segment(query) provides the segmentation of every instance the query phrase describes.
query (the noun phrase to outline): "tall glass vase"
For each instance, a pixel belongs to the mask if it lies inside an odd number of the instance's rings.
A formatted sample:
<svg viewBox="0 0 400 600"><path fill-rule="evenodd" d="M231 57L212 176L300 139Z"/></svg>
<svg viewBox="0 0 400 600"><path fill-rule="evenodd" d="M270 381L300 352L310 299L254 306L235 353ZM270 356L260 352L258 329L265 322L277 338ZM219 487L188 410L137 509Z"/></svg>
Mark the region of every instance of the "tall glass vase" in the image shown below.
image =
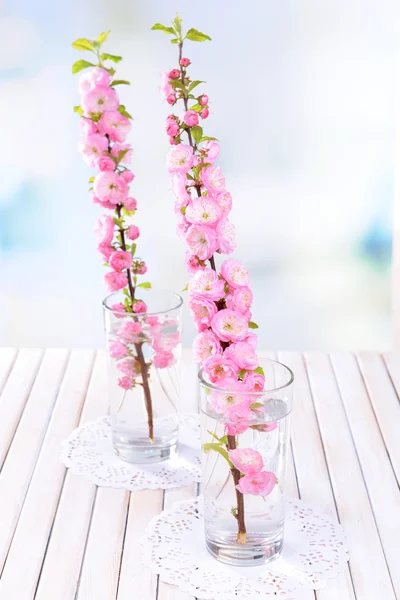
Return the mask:
<svg viewBox="0 0 400 600"><path fill-rule="evenodd" d="M204 511L206 547L219 560L228 564L249 566L270 561L280 555L283 540L285 479L289 437L289 417L292 405L293 374L284 364L261 358L260 362L265 378L254 376L251 382L245 376L243 382L231 383L230 389L224 389L212 384L202 369L199 374L201 394L202 447ZM254 388L258 390L263 386L262 391L247 391Z"/></svg>
<svg viewBox="0 0 400 600"><path fill-rule="evenodd" d="M138 313L126 313L123 306L124 296L120 291L112 294L103 301L109 370L109 399L113 444L116 454L126 461L136 463L149 463L158 462L170 458L175 450L178 438L179 365L181 349L181 325L180 318L182 299L179 295L162 290L140 289L140 299L146 303L146 312Z"/></svg>

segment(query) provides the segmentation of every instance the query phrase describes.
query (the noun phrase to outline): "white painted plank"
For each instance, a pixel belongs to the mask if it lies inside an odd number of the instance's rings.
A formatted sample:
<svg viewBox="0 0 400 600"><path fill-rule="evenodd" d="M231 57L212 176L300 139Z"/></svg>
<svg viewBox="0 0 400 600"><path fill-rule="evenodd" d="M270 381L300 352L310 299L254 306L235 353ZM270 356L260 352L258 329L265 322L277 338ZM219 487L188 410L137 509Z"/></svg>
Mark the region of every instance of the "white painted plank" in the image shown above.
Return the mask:
<svg viewBox="0 0 400 600"><path fill-rule="evenodd" d="M317 421L307 374L302 355L296 352L279 352L279 359L293 371L295 379L291 429L291 437L297 477L301 498L306 502L319 507L337 519L337 512L329 475ZM315 593L318 600L355 600L354 592L349 569L333 580L329 581L328 587Z"/></svg>
<svg viewBox="0 0 400 600"><path fill-rule="evenodd" d="M361 467L378 528L387 563L390 571L394 589L400 595L399 543L400 537L400 493L394 473L388 458L386 450L363 380L354 355L341 353L331 355L332 362L349 422Z"/></svg>
<svg viewBox="0 0 400 600"><path fill-rule="evenodd" d="M57 395L59 387L65 368L68 354L66 350L54 349L46 352L34 384L31 393L9 451L0 476L0 570L2 570L27 492L31 478Z"/></svg>
<svg viewBox="0 0 400 600"><path fill-rule="evenodd" d="M94 500L96 493L96 486L84 478L67 471L64 485L50 539L36 595L34 600L48 600L53 598L59 600L75 600L76 591L88 532L90 524ZM80 422L82 424L90 421L106 413L108 404L107 383L107 369L105 352L100 350L97 354Z"/></svg>
<svg viewBox="0 0 400 600"><path fill-rule="evenodd" d="M27 401L43 355L43 351L34 349L23 349L19 353L14 364L13 368L4 384L3 390L0 400L0 470L3 464Z"/></svg>
<svg viewBox="0 0 400 600"><path fill-rule="evenodd" d="M400 437L399 433L400 413L400 409L399 396L397 395L393 384L395 385L399 394L400 362L398 353L386 354L385 358L392 381L389 375L382 357L374 353L362 352L358 354L358 360L365 382L372 405L396 474L397 480L400 485Z"/></svg>
<svg viewBox="0 0 400 600"><path fill-rule="evenodd" d="M45 553L65 474L65 468L59 459L60 444L78 423L93 363L94 351L77 350L72 352L60 391L30 485L0 582L0 598L33 598ZM24 567L24 577L19 577L22 563Z"/></svg>
<svg viewBox="0 0 400 600"><path fill-rule="evenodd" d="M0 348L0 394L3 389L7 379L11 371L15 361L17 354L17 350L13 348ZM1 403L1 397L0 400Z"/></svg>
<svg viewBox="0 0 400 600"><path fill-rule="evenodd" d="M307 367L316 410L340 520L345 529L350 549L350 567L356 596L363 600L376 600L381 597L387 600L395 600L395 596L361 471L334 374L328 356L321 353L306 354Z"/></svg>

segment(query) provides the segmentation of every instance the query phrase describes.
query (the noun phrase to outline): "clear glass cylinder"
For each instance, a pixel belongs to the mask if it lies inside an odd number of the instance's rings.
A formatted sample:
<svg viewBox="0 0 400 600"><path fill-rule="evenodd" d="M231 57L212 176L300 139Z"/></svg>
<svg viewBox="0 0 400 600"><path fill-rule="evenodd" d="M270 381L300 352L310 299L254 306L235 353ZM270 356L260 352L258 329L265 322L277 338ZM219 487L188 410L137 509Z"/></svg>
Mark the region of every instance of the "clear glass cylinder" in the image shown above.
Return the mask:
<svg viewBox="0 0 400 600"><path fill-rule="evenodd" d="M202 369L199 374L201 392L200 401L202 427L202 462L205 532L206 546L210 553L219 560L229 564L250 566L268 562L280 555L283 543L285 478L290 435L289 420L292 404L293 375L290 369L281 363L267 359L260 359L260 374L264 374L265 382L259 377L263 390L247 392L246 381L232 383L229 389L224 389L212 384Z"/></svg>
<svg viewBox="0 0 400 600"><path fill-rule="evenodd" d="M174 454L178 439L179 365L181 350L181 308L183 301L179 295L167 291L151 289L140 289L140 298L147 306L146 312L138 313L126 313L123 307L125 296L120 291L112 294L103 301L109 371L109 407L111 419L113 446L116 454L124 460L134 463L152 463L168 459Z"/></svg>

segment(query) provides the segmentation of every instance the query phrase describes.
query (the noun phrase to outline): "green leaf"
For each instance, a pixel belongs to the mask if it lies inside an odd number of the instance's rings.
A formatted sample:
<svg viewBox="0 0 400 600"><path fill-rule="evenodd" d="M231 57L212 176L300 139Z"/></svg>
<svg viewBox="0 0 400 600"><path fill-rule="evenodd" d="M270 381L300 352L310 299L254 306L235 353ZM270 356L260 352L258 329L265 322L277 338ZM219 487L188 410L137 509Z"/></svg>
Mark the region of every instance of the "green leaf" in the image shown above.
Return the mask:
<svg viewBox="0 0 400 600"><path fill-rule="evenodd" d="M188 207L184 206L180 209L181 214L185 215L186 211L186 208Z"/></svg>
<svg viewBox="0 0 400 600"><path fill-rule="evenodd" d="M81 117L84 113L84 112L83 108L79 105L75 106L74 105L73 111L74 109L74 112L79 114Z"/></svg>
<svg viewBox="0 0 400 600"><path fill-rule="evenodd" d="M202 83L204 83L204 81L198 80L194 80L189 86L188 91L190 92L197 86Z"/></svg>
<svg viewBox="0 0 400 600"><path fill-rule="evenodd" d="M257 329L258 327L258 326L255 322L251 321L248 323L248 327L251 329Z"/></svg>
<svg viewBox="0 0 400 600"><path fill-rule="evenodd" d="M75 49L83 51L89 51L94 52L95 48L92 42L89 40L85 38L80 38L78 39L72 43L72 47Z"/></svg>
<svg viewBox="0 0 400 600"><path fill-rule="evenodd" d="M105 69L111 76L115 76L114 75L116 71L114 68L107 68Z"/></svg>
<svg viewBox="0 0 400 600"><path fill-rule="evenodd" d="M122 207L122 213L127 216L131 216L135 214L135 210L130 211L128 210L124 207Z"/></svg>
<svg viewBox="0 0 400 600"><path fill-rule="evenodd" d="M207 136L203 136L200 141L200 142L209 141L207 140L213 141L217 141L218 139L214 137Z"/></svg>
<svg viewBox="0 0 400 600"><path fill-rule="evenodd" d="M182 292L187 291L188 291L188 284L186 284L186 285L182 290Z"/></svg>
<svg viewBox="0 0 400 600"><path fill-rule="evenodd" d="M82 59L77 61L72 65L72 72L73 74L77 73L86 68L95 66L94 64Z"/></svg>
<svg viewBox="0 0 400 600"><path fill-rule="evenodd" d="M246 369L241 369L238 375L238 376L240 379L244 379L243 378L246 373Z"/></svg>
<svg viewBox="0 0 400 600"><path fill-rule="evenodd" d="M193 28L190 28L185 37L185 39L188 39L192 41L201 42L208 40L211 41L211 38L207 35Z"/></svg>
<svg viewBox="0 0 400 600"><path fill-rule="evenodd" d="M91 176L88 181L89 183L93 183L95 179L95 176Z"/></svg>
<svg viewBox="0 0 400 600"><path fill-rule="evenodd" d="M198 126L196 126L191 128L191 133L196 143L196 144L200 142L201 139L203 134L203 130L202 127Z"/></svg>
<svg viewBox="0 0 400 600"><path fill-rule="evenodd" d="M140 283L137 287L141 288L150 289L152 286L150 282L142 282L144 283Z"/></svg>
<svg viewBox="0 0 400 600"><path fill-rule="evenodd" d="M182 28L182 19L180 18L178 13L176 13L176 16L174 20L173 19L174 30L176 31L178 38L181 38Z"/></svg>
<svg viewBox="0 0 400 600"><path fill-rule="evenodd" d="M157 23L150 29L153 30L159 30L164 32L169 35L174 35L176 34L175 30L171 27L168 27L163 25L159 23Z"/></svg>
<svg viewBox="0 0 400 600"><path fill-rule="evenodd" d="M126 110L124 105L120 105L118 108L118 111L124 116L130 119L134 118L126 111Z"/></svg>
<svg viewBox="0 0 400 600"><path fill-rule="evenodd" d="M136 251L137 245L138 244L133 243L131 246L131 252L132 256L134 256Z"/></svg>
<svg viewBox="0 0 400 600"><path fill-rule="evenodd" d="M129 81L125 80L113 80L110 85L112 86L124 84L125 85L131 85Z"/></svg>
<svg viewBox="0 0 400 600"><path fill-rule="evenodd" d="M119 63L122 59L122 57L106 53L102 53L101 56L101 60L107 60L107 59L112 61L115 63Z"/></svg>
<svg viewBox="0 0 400 600"><path fill-rule="evenodd" d="M218 452L228 463L231 469L233 466L229 458L228 451L224 448L220 446L222 445L215 443L205 443L207 444L203 444L202 448L205 453L207 453L212 450Z"/></svg>
<svg viewBox="0 0 400 600"><path fill-rule="evenodd" d="M186 88L184 84L178 79L172 79L174 80L170 80L170 84L175 88L178 88L182 90L186 93Z"/></svg>
<svg viewBox="0 0 400 600"><path fill-rule="evenodd" d="M255 370L254 368L254 372L259 374L263 376L264 376L264 371L262 367L260 366L258 366Z"/></svg>
<svg viewBox="0 0 400 600"><path fill-rule="evenodd" d="M199 112L201 111L203 107L198 103L197 103L188 109L193 110L197 111L195 112Z"/></svg>
<svg viewBox="0 0 400 600"><path fill-rule="evenodd" d="M180 41L176 38L170 40L172 44L178 44L178 41Z"/></svg>
<svg viewBox="0 0 400 600"><path fill-rule="evenodd" d="M128 149L121 150L118 152L117 159L117 163L120 163L124 157L130 150L130 148L126 148Z"/></svg>
<svg viewBox="0 0 400 600"><path fill-rule="evenodd" d="M253 410L254 409L260 408L265 406L264 405L264 404L259 402L255 402L251 404L250 404L249 408Z"/></svg>
<svg viewBox="0 0 400 600"><path fill-rule="evenodd" d="M110 30L108 30L108 31L100 33L100 34L96 40L99 46L103 44L106 40L107 39L110 32Z"/></svg>
<svg viewBox="0 0 400 600"><path fill-rule="evenodd" d="M209 434L217 440L220 444L225 445L228 443L228 439L226 435L225 435L220 438L213 432L209 430L207 430Z"/></svg>

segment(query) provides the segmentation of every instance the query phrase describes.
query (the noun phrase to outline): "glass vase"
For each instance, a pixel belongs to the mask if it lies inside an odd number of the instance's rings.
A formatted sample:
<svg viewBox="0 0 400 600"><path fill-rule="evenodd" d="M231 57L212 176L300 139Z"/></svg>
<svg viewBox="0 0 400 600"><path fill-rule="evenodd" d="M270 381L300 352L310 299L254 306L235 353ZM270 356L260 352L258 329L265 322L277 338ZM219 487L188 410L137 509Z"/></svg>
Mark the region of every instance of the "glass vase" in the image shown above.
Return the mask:
<svg viewBox="0 0 400 600"><path fill-rule="evenodd" d="M244 374L242 382L230 383L230 389L224 389L210 382L203 369L199 374L201 393L200 397L202 440L202 460L205 536L207 549L213 556L222 562L234 565L252 566L270 561L278 556L282 548L284 525L284 501L286 466L289 441L289 419L292 403L293 374L285 365L269 359L260 359L259 375L249 377Z"/></svg>
<svg viewBox="0 0 400 600"><path fill-rule="evenodd" d="M120 291L112 294L103 301L109 371L109 404L114 452L123 460L134 463L152 463L166 460L174 455L178 438L179 365L181 349L181 325L180 318L182 299L179 295L167 291L148 289L140 289L140 298L147 306L146 312L138 313L126 313L123 306L124 296Z"/></svg>

